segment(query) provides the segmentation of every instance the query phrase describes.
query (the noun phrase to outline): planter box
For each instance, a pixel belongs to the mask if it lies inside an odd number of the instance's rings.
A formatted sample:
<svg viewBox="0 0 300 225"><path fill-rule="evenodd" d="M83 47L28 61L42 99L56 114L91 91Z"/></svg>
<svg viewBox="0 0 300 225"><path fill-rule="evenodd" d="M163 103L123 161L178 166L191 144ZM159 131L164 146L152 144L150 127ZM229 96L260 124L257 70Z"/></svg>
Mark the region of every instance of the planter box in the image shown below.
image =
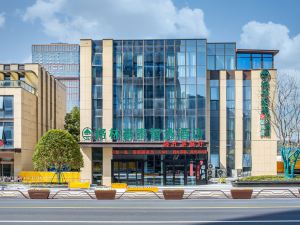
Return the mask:
<svg viewBox="0 0 300 225"><path fill-rule="evenodd" d="M164 199L167 200L180 200L182 199L184 194L184 190L163 190Z"/></svg>
<svg viewBox="0 0 300 225"><path fill-rule="evenodd" d="M28 190L28 192L30 199L48 199L50 194L50 190Z"/></svg>
<svg viewBox="0 0 300 225"><path fill-rule="evenodd" d="M253 189L231 189L231 195L233 199L251 199L253 191Z"/></svg>
<svg viewBox="0 0 300 225"><path fill-rule="evenodd" d="M95 194L97 199L100 200L114 200L116 195L116 190L95 190Z"/></svg>

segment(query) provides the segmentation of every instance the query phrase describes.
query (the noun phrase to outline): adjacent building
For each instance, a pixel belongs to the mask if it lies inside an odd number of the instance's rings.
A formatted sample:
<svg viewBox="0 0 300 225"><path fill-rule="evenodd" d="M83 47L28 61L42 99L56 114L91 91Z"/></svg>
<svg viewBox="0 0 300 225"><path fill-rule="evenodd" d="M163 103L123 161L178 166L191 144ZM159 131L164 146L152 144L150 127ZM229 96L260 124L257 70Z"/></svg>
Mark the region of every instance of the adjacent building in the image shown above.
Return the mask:
<svg viewBox="0 0 300 225"><path fill-rule="evenodd" d="M101 40L81 39L80 44L80 106L81 148L84 158L84 167L81 172L82 179L87 179L94 183L109 185L113 182L123 182L133 185L195 185L207 183L209 169L209 176L236 176L241 173L256 175L276 175L276 159L277 143L275 134L270 124L271 113L268 106L272 100L272 93L276 79L274 60L278 50L236 49L236 43L210 43L205 39L177 39L119 40L105 39Z"/></svg>
<svg viewBox="0 0 300 225"><path fill-rule="evenodd" d="M0 176L17 176L20 171L25 170L29 171L33 169L32 162L32 157L35 146L38 140L47 130L56 128L63 129L64 123L64 118L66 111L66 89L64 85L52 76L39 64L0 64Z"/></svg>
<svg viewBox="0 0 300 225"><path fill-rule="evenodd" d="M40 44L32 45L32 62L41 64L47 71L66 86L67 90L67 112L70 112L74 106L79 107L79 44L55 43L51 44Z"/></svg>

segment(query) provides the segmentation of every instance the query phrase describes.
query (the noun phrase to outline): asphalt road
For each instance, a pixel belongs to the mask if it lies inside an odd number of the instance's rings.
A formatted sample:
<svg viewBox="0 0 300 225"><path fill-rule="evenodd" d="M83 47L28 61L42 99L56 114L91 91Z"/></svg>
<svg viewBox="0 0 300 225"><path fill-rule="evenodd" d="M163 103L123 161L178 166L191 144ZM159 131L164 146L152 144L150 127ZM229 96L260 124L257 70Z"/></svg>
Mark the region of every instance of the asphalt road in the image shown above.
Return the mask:
<svg viewBox="0 0 300 225"><path fill-rule="evenodd" d="M266 199L234 200L230 199L222 200L214 200L210 199L169 201L161 200L122 200L108 201L86 200L26 200L0 199L0 225L5 224L19 225L30 224L46 224L64 225L71 224L79 225L86 224L188 224L208 224L213 225L218 224L233 224L237 225L244 224L300 224L300 199Z"/></svg>

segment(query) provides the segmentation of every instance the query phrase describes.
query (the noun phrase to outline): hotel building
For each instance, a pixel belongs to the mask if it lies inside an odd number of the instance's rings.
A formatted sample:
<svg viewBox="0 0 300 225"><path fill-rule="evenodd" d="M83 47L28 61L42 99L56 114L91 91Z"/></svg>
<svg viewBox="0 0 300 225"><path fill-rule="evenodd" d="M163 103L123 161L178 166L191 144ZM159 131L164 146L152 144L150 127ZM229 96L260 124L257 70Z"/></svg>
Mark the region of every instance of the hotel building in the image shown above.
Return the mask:
<svg viewBox="0 0 300 225"><path fill-rule="evenodd" d="M64 125L64 117L66 113L66 91L65 86L52 76L39 64L0 64L0 176L18 176L20 171L29 171L33 170L32 157L35 146L39 139L47 130L56 128L63 129Z"/></svg>
<svg viewBox="0 0 300 225"><path fill-rule="evenodd" d="M211 43L204 39L115 40L109 39L97 40L83 39L80 42L80 106L81 148L84 158L84 167L81 172L81 177L95 183L109 185L113 182L124 182L130 185L192 185L205 184L211 176L235 176L245 173L255 175L276 175L276 160L277 142L275 134L270 124L271 113L268 108L277 75L273 59L278 50L236 49L236 43ZM213 171L208 175L208 169Z"/></svg>

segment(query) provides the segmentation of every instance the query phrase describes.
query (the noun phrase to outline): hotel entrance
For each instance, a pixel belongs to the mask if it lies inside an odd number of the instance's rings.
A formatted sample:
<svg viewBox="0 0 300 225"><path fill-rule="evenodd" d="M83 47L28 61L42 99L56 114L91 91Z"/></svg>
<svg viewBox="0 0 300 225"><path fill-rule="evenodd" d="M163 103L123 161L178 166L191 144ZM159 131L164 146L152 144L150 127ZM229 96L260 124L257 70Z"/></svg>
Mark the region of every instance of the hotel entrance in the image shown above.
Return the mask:
<svg viewBox="0 0 300 225"><path fill-rule="evenodd" d="M177 154L173 155L169 154L165 155L130 155L114 154L112 161L112 183L126 183L129 185L138 186L142 185L165 186L172 186L195 185L207 184L207 159L206 155L195 154L189 155L190 154L183 155ZM122 153L120 150L118 153Z"/></svg>

